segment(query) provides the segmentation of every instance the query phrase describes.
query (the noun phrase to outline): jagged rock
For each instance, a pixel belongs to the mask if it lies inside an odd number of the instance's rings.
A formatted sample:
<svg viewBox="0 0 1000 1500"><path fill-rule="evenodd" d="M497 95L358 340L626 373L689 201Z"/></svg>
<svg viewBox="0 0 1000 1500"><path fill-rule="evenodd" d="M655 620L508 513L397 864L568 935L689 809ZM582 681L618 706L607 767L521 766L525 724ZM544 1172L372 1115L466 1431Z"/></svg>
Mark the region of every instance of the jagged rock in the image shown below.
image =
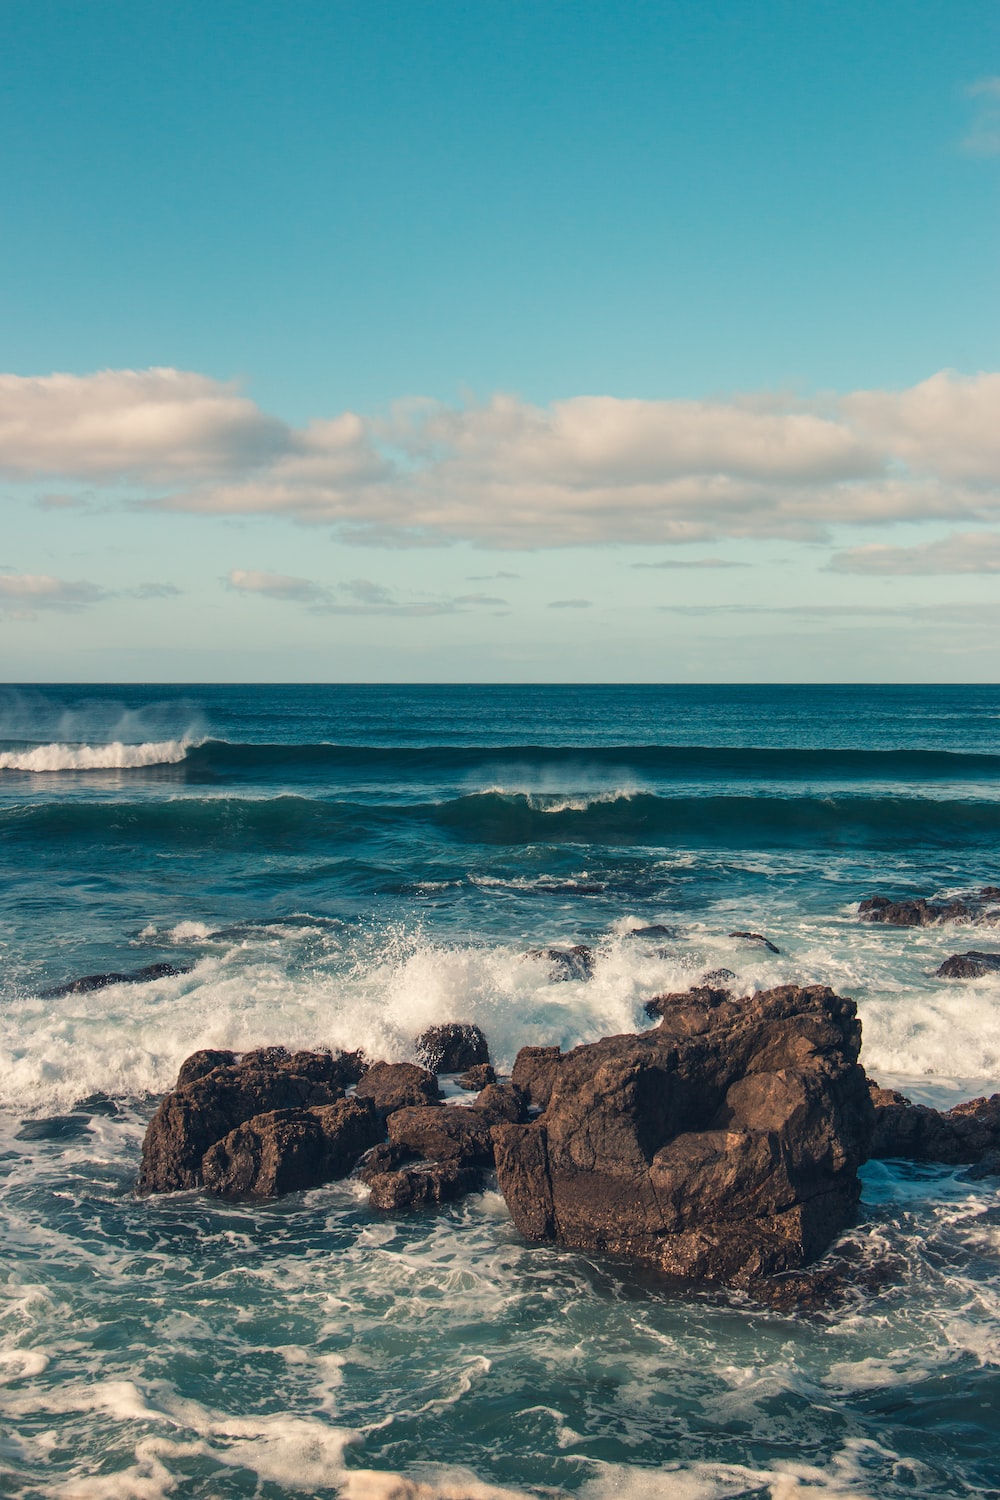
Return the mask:
<svg viewBox="0 0 1000 1500"><path fill-rule="evenodd" d="M868 1154L874 1116L864 1073L857 1062L861 1034L854 1003L825 988L787 985L737 1001L702 994L667 1010L656 1031L604 1039L549 1060L550 1092L545 1113L530 1125L500 1124L493 1129L499 1183L517 1226L526 1237L636 1258L670 1275L747 1285L758 1277L796 1268L820 1254L854 1214L860 1191L856 1170Z"/></svg>
<svg viewBox="0 0 1000 1500"><path fill-rule="evenodd" d="M773 954L780 954L780 950L776 945L763 935L758 933L747 931L734 931L729 933L729 938L737 938L758 943Z"/></svg>
<svg viewBox="0 0 1000 1500"><path fill-rule="evenodd" d="M209 1074L217 1068L235 1066L238 1060L237 1054L229 1050L213 1049L200 1049L190 1056L182 1063L175 1086L179 1088Z"/></svg>
<svg viewBox="0 0 1000 1500"><path fill-rule="evenodd" d="M827 1257L818 1265L753 1280L747 1287L750 1296L777 1312L787 1314L827 1314L860 1295L875 1294L900 1281L906 1269L905 1259L893 1253L871 1255L871 1248L848 1242L839 1247L839 1253Z"/></svg>
<svg viewBox="0 0 1000 1500"><path fill-rule="evenodd" d="M457 1081L460 1087L471 1092L477 1092L496 1081L496 1072L490 1063L484 1063L471 1067L461 1074Z"/></svg>
<svg viewBox="0 0 1000 1500"><path fill-rule="evenodd" d="M491 1125L505 1121L518 1122L526 1118L526 1101L520 1090L511 1083L493 1083L483 1089L473 1106L474 1110L481 1113L485 1120Z"/></svg>
<svg viewBox="0 0 1000 1500"><path fill-rule="evenodd" d="M723 967L705 973L700 980L700 987L718 987L738 978L735 972L727 968Z"/></svg>
<svg viewBox="0 0 1000 1500"><path fill-rule="evenodd" d="M631 929L625 934L628 939L645 939L655 937L676 937L676 930L664 924L658 923Z"/></svg>
<svg viewBox="0 0 1000 1500"><path fill-rule="evenodd" d="M348 1176L361 1154L374 1145L382 1131L372 1102L346 1098L335 1104L301 1110L279 1110L257 1115L234 1129L205 1153L201 1170L206 1190L218 1196L247 1195L266 1198L308 1189Z"/></svg>
<svg viewBox="0 0 1000 1500"><path fill-rule="evenodd" d="M370 1205L374 1210L391 1211L452 1201L478 1189L482 1183L482 1173L474 1168L462 1167L455 1161L427 1163L403 1170L386 1172L371 1179Z"/></svg>
<svg viewBox="0 0 1000 1500"><path fill-rule="evenodd" d="M83 1113L90 1116L116 1117L120 1112L119 1106L114 1099L101 1090L75 1102L72 1107L74 1113Z"/></svg>
<svg viewBox="0 0 1000 1500"><path fill-rule="evenodd" d="M594 957L592 950L585 945L575 945L569 948L551 947L530 950L526 957L547 960L551 967L551 977L553 981L588 980L593 977Z"/></svg>
<svg viewBox="0 0 1000 1500"><path fill-rule="evenodd" d="M356 1093L357 1098L370 1098L379 1114L384 1118L400 1108L423 1105L436 1102L440 1096L437 1080L431 1072L414 1064L375 1062L366 1072L357 1086Z"/></svg>
<svg viewBox="0 0 1000 1500"><path fill-rule="evenodd" d="M151 963L135 971L123 972L112 971L82 976L39 992L42 998L58 998L66 995L91 992L118 984L135 984L148 983L162 978L177 976L191 971L192 965L176 966L168 962Z"/></svg>
<svg viewBox="0 0 1000 1500"><path fill-rule="evenodd" d="M510 1081L523 1095L529 1107L543 1110L547 1105L552 1084L555 1078L562 1052L558 1046L526 1046L517 1053Z"/></svg>
<svg viewBox="0 0 1000 1500"><path fill-rule="evenodd" d="M412 1155L432 1161L454 1160L463 1166L493 1166L493 1152L490 1122L481 1111L461 1106L426 1105L399 1109L390 1115L387 1122L390 1144L409 1150Z"/></svg>
<svg viewBox="0 0 1000 1500"><path fill-rule="evenodd" d="M377 1144L364 1154L355 1168L355 1175L363 1182L370 1185L376 1176L397 1172L405 1164L413 1160L413 1153L406 1147L383 1141Z"/></svg>
<svg viewBox="0 0 1000 1500"><path fill-rule="evenodd" d="M672 1018L672 1026L676 1029L686 1026L698 1030L705 1030L712 1024L711 1015L713 1009L724 1002L733 1000L729 990L702 985L685 992L676 992L655 996L644 1004L644 1013L651 1018L662 1018L669 1012Z"/></svg>
<svg viewBox="0 0 1000 1500"><path fill-rule="evenodd" d="M910 900L894 901L879 894L860 901L857 913L862 920L897 926L925 927L945 922L961 922L973 920L978 913L966 902L957 900L946 903L931 903L922 898Z"/></svg>
<svg viewBox="0 0 1000 1500"><path fill-rule="evenodd" d="M897 1158L954 1165L979 1162L1000 1149L1000 1094L975 1099L955 1106L946 1112L913 1103L898 1091L881 1088L872 1081L870 1092L875 1111L875 1125L870 1154L874 1158Z"/></svg>
<svg viewBox="0 0 1000 1500"><path fill-rule="evenodd" d="M936 977L964 979L973 979L1000 972L1000 954L971 950L965 953L953 955L946 959L936 971Z"/></svg>
<svg viewBox="0 0 1000 1500"><path fill-rule="evenodd" d="M336 1058L324 1053L289 1053L282 1047L248 1052L237 1064L219 1066L176 1087L161 1102L146 1131L137 1192L141 1195L197 1187L202 1182L202 1159L211 1146L255 1116L276 1110L303 1109L337 1102L356 1070L354 1057Z"/></svg>
<svg viewBox="0 0 1000 1500"><path fill-rule="evenodd" d="M477 1066L488 1065L490 1060L487 1040L479 1027L470 1023L451 1023L426 1029L417 1039L416 1048L418 1059L434 1074L459 1072Z"/></svg>

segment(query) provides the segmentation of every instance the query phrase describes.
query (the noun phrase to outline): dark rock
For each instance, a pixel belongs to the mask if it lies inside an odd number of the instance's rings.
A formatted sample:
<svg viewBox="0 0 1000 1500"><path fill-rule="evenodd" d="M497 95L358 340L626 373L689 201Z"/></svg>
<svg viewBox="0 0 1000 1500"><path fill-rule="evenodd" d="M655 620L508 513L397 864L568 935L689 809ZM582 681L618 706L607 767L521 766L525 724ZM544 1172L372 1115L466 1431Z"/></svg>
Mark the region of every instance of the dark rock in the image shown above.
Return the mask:
<svg viewBox="0 0 1000 1500"><path fill-rule="evenodd" d="M710 1013L717 1007L734 999L728 990L703 985L684 992L674 992L653 997L643 1005L645 1013L650 1018L662 1018L669 1013L672 1018L671 1024L676 1029L687 1026L690 1031L705 1031L713 1024Z"/></svg>
<svg viewBox="0 0 1000 1500"><path fill-rule="evenodd" d="M979 1162L1000 1149L1000 1094L967 1101L944 1113L928 1106L916 1105L898 1091L883 1089L871 1082L870 1092L875 1111L875 1126L870 1153L873 1158L895 1158L955 1165Z"/></svg>
<svg viewBox="0 0 1000 1500"><path fill-rule="evenodd" d="M738 978L734 971L723 967L705 973L700 980L700 987L716 987Z"/></svg>
<svg viewBox="0 0 1000 1500"><path fill-rule="evenodd" d="M936 977L967 979L980 978L992 973L1000 972L1000 954L971 950L965 953L953 955L946 959L936 971Z"/></svg>
<svg viewBox="0 0 1000 1500"><path fill-rule="evenodd" d="M413 1153L406 1147L386 1142L380 1142L370 1149L360 1160L355 1170L355 1175L363 1182L370 1185L376 1176L396 1172L405 1164L413 1160Z"/></svg>
<svg viewBox="0 0 1000 1500"><path fill-rule="evenodd" d="M474 1066L466 1070L457 1080L460 1087L471 1092L477 1092L496 1081L496 1073L491 1064L485 1063Z"/></svg>
<svg viewBox="0 0 1000 1500"><path fill-rule="evenodd" d="M372 1102L346 1099L334 1104L306 1109L277 1110L257 1115L234 1129L205 1153L201 1170L206 1190L218 1196L247 1195L257 1197L272 1197L313 1188L348 1175L362 1154L374 1145L382 1131Z"/></svg>
<svg viewBox="0 0 1000 1500"><path fill-rule="evenodd" d="M858 915L862 920L906 927L924 927L946 922L972 921L977 914L966 902L931 903L922 898L912 900L894 901L879 894L861 901L858 907Z"/></svg>
<svg viewBox="0 0 1000 1500"><path fill-rule="evenodd" d="M370 1098L383 1118L400 1108L423 1105L436 1102L440 1096L437 1080L431 1072L414 1064L377 1062L369 1068L357 1086L356 1097Z"/></svg>
<svg viewBox="0 0 1000 1500"><path fill-rule="evenodd" d="M748 931L735 931L730 933L728 937L742 939L760 944L766 949L773 954L780 954L780 949L767 938L761 934Z"/></svg>
<svg viewBox="0 0 1000 1500"><path fill-rule="evenodd" d="M23 1121L15 1136L15 1140L36 1141L69 1139L86 1135L89 1127L89 1116L85 1114L71 1114Z"/></svg>
<svg viewBox="0 0 1000 1500"><path fill-rule="evenodd" d="M407 1149L413 1155L432 1161L454 1161L463 1166L493 1166L493 1152L490 1122L482 1112L462 1106L425 1105L421 1107L407 1107L394 1111L387 1119L390 1144Z"/></svg>
<svg viewBox="0 0 1000 1500"><path fill-rule="evenodd" d="M473 1106L474 1110L481 1113L490 1125L497 1124L504 1121L519 1122L525 1119L527 1114L525 1097L518 1088L511 1083L493 1083L483 1089Z"/></svg>
<svg viewBox="0 0 1000 1500"><path fill-rule="evenodd" d="M84 976L38 992L42 998L55 998L67 995L94 991L118 984L138 984L151 982L162 978L180 975L191 971L192 965L176 966L166 961L147 965L137 970L126 972L112 971Z"/></svg>
<svg viewBox="0 0 1000 1500"><path fill-rule="evenodd" d="M826 1314L864 1296L875 1294L900 1281L906 1269L905 1259L893 1253L874 1255L863 1246L849 1243L817 1265L754 1280L746 1288L751 1297L782 1314Z"/></svg>
<svg viewBox="0 0 1000 1500"><path fill-rule="evenodd" d="M966 1180L975 1181L1000 1175L1000 1150L989 1152L959 1176Z"/></svg>
<svg viewBox="0 0 1000 1500"><path fill-rule="evenodd" d="M666 925L657 923L629 930L625 937L632 939L643 939L655 937L666 937L671 938L676 936L676 930Z"/></svg>
<svg viewBox="0 0 1000 1500"><path fill-rule="evenodd" d="M397 1211L407 1208L437 1204L455 1200L478 1189L482 1184L482 1173L473 1168L462 1167L455 1161L428 1163L404 1170L388 1172L371 1178L370 1207L384 1211Z"/></svg>
<svg viewBox="0 0 1000 1500"><path fill-rule="evenodd" d="M550 947L530 950L526 957L547 960L552 968L551 977L553 981L588 980L593 977L594 957L592 950L584 945L575 945L569 948Z"/></svg>
<svg viewBox="0 0 1000 1500"><path fill-rule="evenodd" d="M979 898L988 902L1000 901L1000 886L989 885L982 888L979 892Z"/></svg>
<svg viewBox="0 0 1000 1500"><path fill-rule="evenodd" d="M510 1081L523 1095L529 1107L542 1110L546 1107L562 1054L558 1046L529 1046L521 1049L516 1057Z"/></svg>
<svg viewBox="0 0 1000 1500"><path fill-rule="evenodd" d="M251 1118L276 1110L298 1110L336 1102L343 1095L340 1060L324 1053L288 1053L284 1048L269 1048L245 1054L237 1064L220 1066L176 1088L165 1096L147 1128L137 1191L140 1195L198 1187L202 1179L202 1160L208 1149ZM353 1070L349 1062L345 1070L349 1075Z"/></svg>
<svg viewBox="0 0 1000 1500"><path fill-rule="evenodd" d="M119 1107L115 1100L103 1092L99 1091L75 1102L72 1108L74 1113L83 1113L89 1116L116 1117L120 1112Z"/></svg>
<svg viewBox="0 0 1000 1500"><path fill-rule="evenodd" d="M488 1065L490 1060L487 1041L479 1027L469 1023L451 1023L429 1028L417 1038L416 1049L418 1058L434 1074L459 1072L477 1066Z"/></svg>
<svg viewBox="0 0 1000 1500"><path fill-rule="evenodd" d="M180 1088L212 1072L217 1068L236 1066L238 1056L232 1051L216 1049L201 1049L192 1054L182 1063L177 1080L176 1087Z"/></svg>
<svg viewBox="0 0 1000 1500"><path fill-rule="evenodd" d="M856 1170L868 1154L874 1115L864 1073L857 1062L861 1034L854 1003L825 988L786 985L738 1001L696 996L667 1010L659 1028L642 1034L607 1038L549 1060L550 1092L544 1115L529 1125L501 1124L492 1129L499 1182L517 1227L526 1237L635 1258L669 1275L746 1286L759 1277L797 1268L822 1253L853 1216L860 1193Z"/></svg>

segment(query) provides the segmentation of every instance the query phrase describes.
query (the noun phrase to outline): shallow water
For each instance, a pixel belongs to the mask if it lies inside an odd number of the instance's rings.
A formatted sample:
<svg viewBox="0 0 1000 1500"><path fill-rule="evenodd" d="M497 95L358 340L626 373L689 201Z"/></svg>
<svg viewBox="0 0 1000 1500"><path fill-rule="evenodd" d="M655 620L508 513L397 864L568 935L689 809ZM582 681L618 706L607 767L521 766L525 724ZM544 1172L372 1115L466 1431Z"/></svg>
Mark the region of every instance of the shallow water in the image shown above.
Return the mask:
<svg viewBox="0 0 1000 1500"><path fill-rule="evenodd" d="M1000 978L951 984L932 977L944 956L971 947L1000 950L1000 929L893 930L857 923L855 902L874 890L926 896L966 891L1000 879L1000 691L993 689L45 689L0 697L0 939L0 1413L0 1494L93 1497L346 1495L361 1500L508 1494L648 1497L1000 1495L995 1429L1000 1401L1000 1192L943 1169L875 1163L864 1168L863 1222L849 1234L867 1256L898 1252L907 1266L899 1282L827 1320L776 1316L728 1294L678 1293L626 1266L520 1242L495 1191L440 1211L388 1221L367 1211L365 1192L344 1183L265 1206L221 1205L191 1193L139 1202L131 1194L145 1121L184 1057L198 1046L336 1045L401 1059L432 1020L477 1020L501 1066L526 1042L573 1043L644 1025L643 1001L725 965L744 990L789 980L826 982L858 1000L869 1072L939 1103L997 1089L1000 1070ZM192 971L156 982L44 999L39 990L102 968L127 971L165 958ZM594 944L594 980L559 983L524 951L537 943ZM72 1110L98 1089L119 1101L115 1116ZM766 933L779 955L727 935L736 928ZM655 921L673 935L636 939L631 930Z"/></svg>

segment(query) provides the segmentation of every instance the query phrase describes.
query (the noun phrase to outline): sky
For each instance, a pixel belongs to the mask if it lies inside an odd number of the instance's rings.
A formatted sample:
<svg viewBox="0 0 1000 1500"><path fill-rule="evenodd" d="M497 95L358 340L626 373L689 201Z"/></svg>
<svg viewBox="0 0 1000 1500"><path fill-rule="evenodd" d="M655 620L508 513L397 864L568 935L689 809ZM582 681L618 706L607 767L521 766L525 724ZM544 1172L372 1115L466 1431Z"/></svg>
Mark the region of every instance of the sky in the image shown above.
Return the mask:
<svg viewBox="0 0 1000 1500"><path fill-rule="evenodd" d="M441 0L1 0L0 14L0 681L40 681L998 681L1000 670L1000 4L993 0Z"/></svg>

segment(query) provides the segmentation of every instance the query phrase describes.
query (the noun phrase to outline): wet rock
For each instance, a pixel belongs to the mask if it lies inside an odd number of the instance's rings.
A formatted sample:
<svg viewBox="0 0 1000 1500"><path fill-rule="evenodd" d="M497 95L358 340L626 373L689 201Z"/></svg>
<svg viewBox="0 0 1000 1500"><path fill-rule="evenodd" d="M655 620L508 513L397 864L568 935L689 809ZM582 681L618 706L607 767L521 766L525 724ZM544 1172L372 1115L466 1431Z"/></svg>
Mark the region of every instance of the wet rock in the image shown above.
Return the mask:
<svg viewBox="0 0 1000 1500"><path fill-rule="evenodd" d="M900 1282L907 1266L902 1257L893 1253L873 1254L870 1247L849 1243L817 1265L754 1280L747 1287L749 1295L759 1302L782 1314L828 1314L850 1302L872 1295Z"/></svg>
<svg viewBox="0 0 1000 1500"><path fill-rule="evenodd" d="M186 1059L182 1064L178 1075L176 1087L182 1087L212 1072L217 1068L236 1066L238 1055L231 1051L218 1049L200 1049Z"/></svg>
<svg viewBox="0 0 1000 1500"><path fill-rule="evenodd" d="M557 1046L526 1046L517 1053L510 1081L523 1095L529 1107L542 1110L546 1107L561 1056L561 1049Z"/></svg>
<svg viewBox="0 0 1000 1500"><path fill-rule="evenodd" d="M971 950L965 953L953 955L946 959L936 971L936 977L964 979L973 979L1000 972L1000 954Z"/></svg>
<svg viewBox="0 0 1000 1500"><path fill-rule="evenodd" d="M429 1028L418 1037L416 1045L417 1056L426 1068L435 1074L460 1072L477 1066L488 1065L490 1060L487 1041L479 1027L469 1023L450 1023Z"/></svg>
<svg viewBox="0 0 1000 1500"><path fill-rule="evenodd" d="M1000 1177L1000 1149L989 1152L960 1175L964 1180L976 1181L994 1177Z"/></svg>
<svg viewBox="0 0 1000 1500"><path fill-rule="evenodd" d="M511 1083L493 1083L482 1090L472 1107L491 1125L503 1122L519 1122L527 1117L526 1099L520 1090Z"/></svg>
<svg viewBox="0 0 1000 1500"><path fill-rule="evenodd" d="M304 1191L347 1176L365 1151L374 1145L381 1133L381 1125L371 1102L348 1098L335 1104L300 1110L277 1110L258 1115L240 1125L207 1151L201 1168L205 1189L218 1196L246 1195L267 1198L295 1191Z"/></svg>
<svg viewBox="0 0 1000 1500"><path fill-rule="evenodd" d="M363 1155L356 1167L354 1175L369 1186L376 1176L396 1172L405 1164L413 1160L413 1153L406 1147L383 1141L377 1144Z"/></svg>
<svg viewBox="0 0 1000 1500"><path fill-rule="evenodd" d="M457 1081L460 1087L471 1092L477 1092L496 1081L496 1072L490 1063L474 1065L461 1074Z"/></svg>
<svg viewBox="0 0 1000 1500"><path fill-rule="evenodd" d="M526 957L547 960L551 967L551 977L553 981L585 981L593 978L594 958L593 951L585 945L575 945L569 948L551 947L530 950Z"/></svg>
<svg viewBox="0 0 1000 1500"><path fill-rule="evenodd" d="M925 927L947 922L964 922L973 920L978 912L966 902L957 900L946 903L933 903L921 898L910 900L894 901L879 894L861 901L858 906L858 915L862 920L906 927Z"/></svg>
<svg viewBox="0 0 1000 1500"><path fill-rule="evenodd" d="M373 1209L392 1212L414 1207L434 1205L456 1200L470 1192L478 1191L482 1184L482 1173L474 1168L463 1167L454 1161L421 1164L407 1169L385 1173L371 1178L370 1205Z"/></svg>
<svg viewBox="0 0 1000 1500"><path fill-rule="evenodd" d="M198 1187L202 1180L202 1159L210 1147L251 1118L276 1110L293 1110L334 1103L344 1094L342 1078L354 1074L351 1059L341 1069L341 1060L324 1053L288 1053L284 1048L268 1048L245 1054L237 1064L220 1066L175 1088L163 1098L147 1129L137 1190L140 1195Z"/></svg>
<svg viewBox="0 0 1000 1500"><path fill-rule="evenodd" d="M732 970L723 967L708 972L703 975L700 982L700 987L718 987L736 979L737 975Z"/></svg>
<svg viewBox="0 0 1000 1500"><path fill-rule="evenodd" d="M74 1113L82 1113L89 1116L116 1117L120 1112L117 1102L104 1092L100 1091L75 1102L72 1108Z"/></svg>
<svg viewBox="0 0 1000 1500"><path fill-rule="evenodd" d="M711 1013L716 1007L734 1001L729 990L703 985L684 992L674 992L652 997L644 1006L644 1013L652 1019L670 1014L672 1027L676 1030L687 1029L688 1033L706 1030L715 1023Z"/></svg>
<svg viewBox="0 0 1000 1500"><path fill-rule="evenodd" d="M39 992L42 998L55 998L71 994L85 993L102 989L117 984L139 984L184 974L191 971L192 965L176 966L167 962L151 963L131 972L112 971L82 976Z"/></svg>
<svg viewBox="0 0 1000 1500"><path fill-rule="evenodd" d="M758 933L747 931L734 931L729 933L729 937L741 939L757 943L773 954L780 954L780 949L764 935Z"/></svg>
<svg viewBox="0 0 1000 1500"><path fill-rule="evenodd" d="M979 890L979 898L985 901L992 902L1000 901L1000 886L988 885Z"/></svg>
<svg viewBox="0 0 1000 1500"><path fill-rule="evenodd" d="M431 1072L414 1064L375 1062L366 1072L357 1086L356 1097L370 1098L379 1114L384 1118L400 1108L423 1105L436 1102L440 1096L437 1080Z"/></svg>
<svg viewBox="0 0 1000 1500"><path fill-rule="evenodd" d="M894 1158L954 1165L980 1162L1000 1150L1000 1093L964 1102L945 1112L926 1106L913 1104L907 1097L893 1090L883 1089L872 1081L870 1092L875 1111L875 1126L870 1153L873 1158Z"/></svg>
<svg viewBox="0 0 1000 1500"><path fill-rule="evenodd" d="M401 1108L390 1115L387 1122L390 1143L426 1160L439 1162L453 1160L464 1166L493 1166L493 1151L490 1122L483 1113L463 1106L425 1106Z"/></svg>
<svg viewBox="0 0 1000 1500"><path fill-rule="evenodd" d="M41 1141L71 1139L87 1134L89 1127L89 1116L85 1114L71 1114L22 1121L20 1128L15 1135L15 1139L25 1141Z"/></svg>
<svg viewBox="0 0 1000 1500"><path fill-rule="evenodd" d="M625 935L628 939L672 938L676 936L676 930L664 924L658 923L631 929Z"/></svg>
<svg viewBox="0 0 1000 1500"><path fill-rule="evenodd" d="M696 994L687 1004L668 1007L659 1028L642 1034L606 1038L550 1060L549 1103L531 1125L501 1124L492 1129L499 1182L516 1225L527 1238L632 1257L672 1276L746 1286L761 1276L797 1269L819 1255L852 1218L860 1194L856 1170L868 1155L874 1116L864 1073L857 1062L861 1034L854 1003L824 987L786 985L737 1001Z"/></svg>

